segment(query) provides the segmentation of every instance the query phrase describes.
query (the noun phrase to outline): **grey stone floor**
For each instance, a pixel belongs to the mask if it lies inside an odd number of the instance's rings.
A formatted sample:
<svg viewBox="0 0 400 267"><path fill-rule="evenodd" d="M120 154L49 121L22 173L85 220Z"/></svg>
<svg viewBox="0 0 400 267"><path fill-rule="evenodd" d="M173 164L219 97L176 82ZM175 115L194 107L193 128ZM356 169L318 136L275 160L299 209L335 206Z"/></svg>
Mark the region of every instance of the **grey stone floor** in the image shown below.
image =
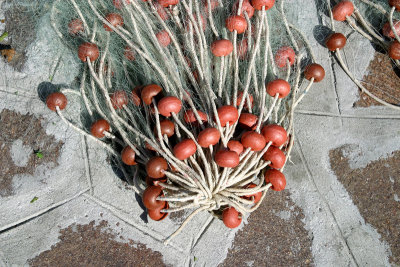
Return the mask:
<svg viewBox="0 0 400 267"><path fill-rule="evenodd" d="M50 29L44 26L39 32L35 43L29 47L28 59L22 72L14 71L6 62L0 61L0 111L9 110L22 116L29 114L35 119L39 119L45 135L54 137L49 146L59 141L63 142L57 162L46 162L46 154L41 161L34 159L35 164L31 172L15 174L11 181L12 193L0 196L0 266L20 266L27 265L44 252L53 249L60 241L61 230L74 225L87 225L91 222L107 221L108 225L103 231L110 231L115 234L112 239L125 244L128 240L145 245L147 249L161 254L162 261L167 265L178 266L217 266L236 249L235 236L251 230L245 227L252 224L251 217L238 230L227 230L221 222L204 213L189 223L186 229L166 247L161 242L178 227L183 218L168 218L162 223L144 223L139 217L142 211L135 199L133 191L116 176L107 162L105 152L91 141L86 140L64 125L56 115L47 110L37 96L37 88L42 82L47 81L60 53L55 47L59 47L58 41L49 34ZM304 3L308 7L295 11L293 19L307 21L302 29L310 39L318 60L327 71L327 76L323 83L317 84L307 96L296 111L296 144L291 160L286 169L288 198L303 215L295 220L304 228L306 243L297 246L308 246L311 257L294 263L275 262L274 266L304 266L310 264L317 266L390 266L389 260L393 248L382 238L380 233L364 218L355 202L355 198L340 181L331 166L330 151L346 145L352 146L346 155L353 170L365 167L371 162L390 156L392 152L400 150L400 114L383 107L353 108L353 104L358 98L358 90L324 49L313 38L313 25L321 24L314 2L309 0ZM351 41L345 51L347 60L359 78L363 76L374 52L370 45L356 35L352 35ZM29 161L25 153L37 149L28 143L24 143L26 136L20 135L16 140L0 140L14 148L9 153L16 166L25 167ZM69 84L76 74L71 71L71 66L76 63L72 55L67 54L62 57L59 71L54 75L53 84ZM284 223L295 223L287 219L294 215L289 211L275 211ZM263 266L270 264L267 258L260 262L250 257L246 265ZM141 257L142 250L137 250L131 255ZM391 177L398 184L400 177ZM69 256L61 251L58 257ZM270 248L266 240L264 249Z"/></svg>

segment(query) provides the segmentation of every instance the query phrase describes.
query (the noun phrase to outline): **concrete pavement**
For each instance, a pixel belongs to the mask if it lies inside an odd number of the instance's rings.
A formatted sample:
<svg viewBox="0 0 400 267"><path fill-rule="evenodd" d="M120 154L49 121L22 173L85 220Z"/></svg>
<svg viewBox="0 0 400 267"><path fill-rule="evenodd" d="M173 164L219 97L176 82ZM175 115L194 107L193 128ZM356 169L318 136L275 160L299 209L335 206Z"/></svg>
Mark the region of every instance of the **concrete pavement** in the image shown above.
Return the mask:
<svg viewBox="0 0 400 267"><path fill-rule="evenodd" d="M318 60L327 72L326 79L311 90L296 111L296 145L285 172L288 182L287 190L281 196L275 193L260 210L260 221L250 216L239 229L229 230L219 221L204 213L189 223L183 232L166 247L161 241L174 231L188 214L181 214L158 223L152 222L145 223L140 217L143 212L135 198L133 190L118 178L107 161L107 154L94 143L83 138L67 127L37 97L37 88L45 81L55 84L71 84L76 74L71 67L76 63L73 55L57 49L60 45L48 25L48 17L44 18L42 27L38 30L36 40L28 47L27 60L22 71L16 71L5 62L0 62L0 111L12 112L16 118L40 122L33 131L47 137L40 146L44 157L38 158L35 145L26 135L18 135L12 140L0 140L0 147L7 147L2 157L21 167L33 161L30 172L14 174L8 185L12 190L0 195L0 266L88 265L153 266L163 263L172 266L216 266L220 264L230 266L399 266L400 247L386 238L382 231L397 235L395 222L400 222L398 204L400 176L383 172L381 176L367 177L357 181L366 187L375 180L392 181L393 190L383 191L381 201L394 209L393 217L398 219L387 222L386 231L367 215L357 201L362 197L349 187L344 177L375 164L373 168L400 169L400 163L391 165L380 161L394 159L393 153L400 150L400 114L383 107L353 108L359 96L357 87L350 81L326 50L312 38L315 25L324 24L326 18L320 19L314 1L305 1L306 8L293 10L291 19L305 22L302 29L310 39ZM345 50L347 61L360 79L364 76L374 53L368 42L353 34ZM342 160L348 160L348 169L341 173L334 167L339 163L330 156L341 150ZM54 162L45 153L60 142L58 156ZM16 131L30 133L31 124L23 124ZM63 52L58 71L52 76L52 68ZM2 118L0 128L14 124ZM81 240L98 240L99 244ZM376 210L373 217L382 216ZM56 259L65 259L56 264Z"/></svg>

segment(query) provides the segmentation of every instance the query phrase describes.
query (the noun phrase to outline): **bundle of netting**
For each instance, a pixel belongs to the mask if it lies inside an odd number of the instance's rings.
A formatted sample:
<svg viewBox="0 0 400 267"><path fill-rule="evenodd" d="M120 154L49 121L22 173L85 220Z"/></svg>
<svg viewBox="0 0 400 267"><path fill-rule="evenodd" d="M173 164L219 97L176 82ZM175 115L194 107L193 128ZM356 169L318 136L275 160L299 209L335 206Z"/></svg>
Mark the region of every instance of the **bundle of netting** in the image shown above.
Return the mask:
<svg viewBox="0 0 400 267"><path fill-rule="evenodd" d="M400 0L394 0L377 1L369 0L355 0L353 1L325 0L325 6L330 18L330 25L333 33L328 36L325 42L327 48L335 54L336 58L343 69L353 82L366 94L379 103L396 110L400 110L400 106L395 103L389 103L383 100L368 90L354 75L343 58L341 50L346 46L347 38L344 34L336 31L336 24L343 23L358 33L371 42L382 51L388 55L396 68L400 68L400 17L399 13L400 9ZM393 102L396 100L393 96Z"/></svg>
<svg viewBox="0 0 400 267"><path fill-rule="evenodd" d="M140 195L151 219L161 221L170 213L188 209L194 210L186 220L166 242L179 233L185 225L201 211L207 211L221 219L228 228L240 226L243 216L256 210L266 196L269 189L280 191L286 187L286 179L282 172L294 143L294 109L315 82L322 81L326 72L316 63L309 45L300 31L287 21L284 11L285 1L263 0L217 1L169 0L147 1L118 0L80 1L55 1L51 14L51 21L58 35L76 54L82 62L79 90L70 89L50 94L46 103L67 124L98 143L132 170L125 173L134 190ZM91 125L89 130L81 123L64 115L69 93L79 96Z"/></svg>

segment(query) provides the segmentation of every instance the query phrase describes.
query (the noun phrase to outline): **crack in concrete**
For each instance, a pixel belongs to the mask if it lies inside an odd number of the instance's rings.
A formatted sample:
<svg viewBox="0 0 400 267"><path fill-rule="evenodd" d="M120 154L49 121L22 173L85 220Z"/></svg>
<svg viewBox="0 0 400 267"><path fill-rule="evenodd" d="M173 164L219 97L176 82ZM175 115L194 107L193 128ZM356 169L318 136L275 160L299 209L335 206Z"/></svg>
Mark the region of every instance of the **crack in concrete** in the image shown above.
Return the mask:
<svg viewBox="0 0 400 267"><path fill-rule="evenodd" d="M88 158L89 152L87 142L87 140L85 136L81 136L82 154L85 164L85 175L87 179L88 185L90 189L90 194L93 195L93 185L92 181L93 181L92 177L91 172L89 161L89 156Z"/></svg>
<svg viewBox="0 0 400 267"><path fill-rule="evenodd" d="M398 115L389 115L391 114L385 115L373 115L375 114L367 115L361 115L341 114L341 115L333 113L316 111L302 110L297 110L296 109L295 114L301 114L313 116L314 116L337 117L355 119L368 119L389 120L400 120L400 116Z"/></svg>
<svg viewBox="0 0 400 267"><path fill-rule="evenodd" d="M331 75L333 79L333 85L332 83L335 92L336 98L337 107L339 115L341 122L341 126L343 126L343 121L341 117L342 115L340 103L338 90L337 85L337 76L336 72L335 67L336 62L332 59L335 57L331 54L333 53L329 53L329 58L331 71Z"/></svg>
<svg viewBox="0 0 400 267"><path fill-rule="evenodd" d="M328 52L328 59L330 64L329 64L331 72L332 80L332 85L334 89L336 97L337 108L339 116L340 118L342 114L342 113L340 104L338 91L337 86L337 77L335 69L335 60L333 60L334 57L331 52ZM324 13L323 10L325 10L320 0L314 0L315 4L318 11L319 11L318 20L320 24L327 27L325 20L323 20ZM343 121L341 118L341 124L343 127Z"/></svg>
<svg viewBox="0 0 400 267"><path fill-rule="evenodd" d="M201 229L201 230L198 235L194 238L193 238L191 247L190 248L190 252L194 249L203 236L204 234L210 226L214 220L215 218L211 215L209 215L209 216Z"/></svg>

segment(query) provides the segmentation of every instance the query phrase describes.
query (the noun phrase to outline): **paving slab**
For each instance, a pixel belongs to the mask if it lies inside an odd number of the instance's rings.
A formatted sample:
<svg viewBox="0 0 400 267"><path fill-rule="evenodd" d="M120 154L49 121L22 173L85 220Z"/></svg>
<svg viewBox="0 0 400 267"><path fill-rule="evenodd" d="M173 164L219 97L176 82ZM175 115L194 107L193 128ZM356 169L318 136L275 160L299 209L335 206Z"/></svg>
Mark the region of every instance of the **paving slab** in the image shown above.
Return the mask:
<svg viewBox="0 0 400 267"><path fill-rule="evenodd" d="M37 40L29 46L28 51L29 58L26 62L24 69L20 72L15 70L4 61L0 61L0 93L1 97L0 110L11 110L23 115L32 114L33 118L40 121L44 133L55 138L56 142L63 142L60 155L56 162L57 166L39 165L34 172L28 175L18 175L13 178L14 195L10 197L3 198L0 205L0 229L3 230L22 220L43 212L47 209L58 204L88 188L85 173L84 162L81 147L81 137L59 120L58 116L47 109L39 97L38 90L44 82L51 85L71 83L76 74L74 68L70 68L73 60L71 54L65 53L65 60L59 64L59 73L53 77L50 83L49 74L54 66L55 52L60 45L59 41L49 35L49 27L47 22L37 33ZM38 198L34 203L30 203L34 197ZM76 102L72 107L79 109ZM70 168L72 163L75 168ZM22 131L27 129L16 129ZM47 154L44 150L43 155Z"/></svg>
<svg viewBox="0 0 400 267"><path fill-rule="evenodd" d="M72 226L72 231L78 225L87 225L94 221L96 225L101 225L101 221L107 221L107 226L104 230L114 234L108 237L106 241L111 246L114 239L120 243L129 243L131 239L133 243L140 244L149 244L145 247L151 250L163 254L162 260L166 265L179 266L186 266L186 259L185 254L170 247L166 247L162 244L154 241L152 237L136 229L122 220L118 218L86 197L82 196L72 200L64 205L26 223L18 227L10 230L0 236L0 245L3 255L3 261L9 264L9 266L21 266L29 264L38 260L38 256L45 251L50 251L56 248L62 236L61 230ZM66 262L61 266L68 266L68 261L74 262L74 257L85 257L85 254L76 250L72 250L75 254L71 255L61 253L57 256L65 258ZM105 253L107 257L113 257L111 248L108 252L100 243L99 248L100 252ZM148 259L138 258L138 266L143 266L143 261ZM135 259L135 252L130 259ZM54 266L55 262L49 262L49 264ZM149 266L157 266L151 265L152 261L149 261ZM76 242L79 244L79 238ZM91 259L92 255L87 258ZM84 230L81 234L85 234Z"/></svg>
<svg viewBox="0 0 400 267"><path fill-rule="evenodd" d="M365 88L380 98L387 102L395 105L400 103L400 91L396 89L400 87L400 78L398 75L397 70L394 66L392 61L388 55L379 52L375 52L373 60L369 64L367 71L362 79L362 83ZM356 107L363 107L378 106L382 104L371 98L365 93L361 92L360 94L360 98L355 104Z"/></svg>
<svg viewBox="0 0 400 267"><path fill-rule="evenodd" d="M359 166L382 157L386 157L400 148L399 131L398 124L393 124L393 120L380 120L378 124L374 120L328 117L318 117L303 115L297 115L297 123L310 126L297 130L298 144L297 148L307 169L312 188L319 194L319 203L324 206L324 211L330 214L333 224L337 229L338 235L344 240L343 248L351 255L350 262L354 264L362 265L367 263L376 266L389 266L388 257L390 251L387 245L380 241L380 237L376 230L367 223L361 215L356 205L352 202L351 197L330 169L328 151L345 144L354 144L360 148L358 157L352 156ZM323 128L323 132L315 133L315 128ZM363 132L359 129L368 129Z"/></svg>
<svg viewBox="0 0 400 267"><path fill-rule="evenodd" d="M355 166L352 155L361 153L359 147L355 145L345 145L330 151L330 161L331 167L337 177L351 195L353 201L357 206L366 222L376 229L380 236L380 239L390 247L390 263L394 266L400 265L400 248L399 244L400 230L398 226L400 222L400 167L400 151L395 151L387 157L383 157L379 159L370 161L367 165ZM355 232L352 239L364 233Z"/></svg>
<svg viewBox="0 0 400 267"><path fill-rule="evenodd" d="M13 177L11 187L12 195L3 197L0 206L0 229L3 230L17 222L34 214L42 212L49 207L58 203L88 188L85 174L85 170L81 151L80 136L64 125L54 117L51 119L52 114L48 114L51 121L44 122L43 132L50 136L54 136L56 142L61 142L65 143L60 148L59 158L53 162L43 164L39 164L33 169L31 173L24 173L18 174ZM6 108L26 115L30 111L25 109L28 103L23 103L20 98L8 96L6 102L0 102L0 109ZM43 106L42 102L36 99L30 99L29 105L36 105ZM50 145L47 150L40 151L43 157L49 156L46 152L52 152ZM31 146L30 156L37 157ZM26 131L26 128L17 128L16 131ZM36 114L33 119L40 120ZM72 162L74 164L74 168L69 167ZM32 203L31 202L34 198L38 199ZM45 147L37 147L40 149L45 149ZM13 151L5 151L5 153L10 153ZM19 156L14 154L14 158Z"/></svg>
<svg viewBox="0 0 400 267"><path fill-rule="evenodd" d="M281 192L275 192L270 190L267 197L257 211L250 215L245 226L236 234L235 239L224 262L219 266L313 266L314 264L311 250L312 242L312 237L305 228L303 212L292 200L288 189Z"/></svg>

